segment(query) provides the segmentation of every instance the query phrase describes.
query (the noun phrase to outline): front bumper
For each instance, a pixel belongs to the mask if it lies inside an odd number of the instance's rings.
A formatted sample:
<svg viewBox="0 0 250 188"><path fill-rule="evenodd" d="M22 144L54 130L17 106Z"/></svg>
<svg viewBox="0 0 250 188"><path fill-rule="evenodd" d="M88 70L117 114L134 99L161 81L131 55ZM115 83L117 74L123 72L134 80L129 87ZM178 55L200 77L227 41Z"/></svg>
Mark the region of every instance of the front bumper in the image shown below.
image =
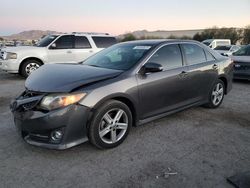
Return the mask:
<svg viewBox="0 0 250 188"><path fill-rule="evenodd" d="M13 59L5 60L0 59L0 69L2 69L4 71L11 73L18 73L19 68L19 64L17 59Z"/></svg>
<svg viewBox="0 0 250 188"><path fill-rule="evenodd" d="M236 62L238 61L234 62L234 73L233 78L235 79L239 79L250 80L250 62Z"/></svg>
<svg viewBox="0 0 250 188"><path fill-rule="evenodd" d="M233 79L234 78L235 79L250 80L250 70L243 70L239 71L235 70L234 73Z"/></svg>
<svg viewBox="0 0 250 188"><path fill-rule="evenodd" d="M37 111L33 110L23 111L13 111L15 124L19 133L27 143L34 145L51 149L64 149L69 148L84 142L88 140L87 133L87 125L88 119L90 115L90 109L87 107L78 104L74 104L64 108L47 112ZM58 142L55 142L51 137L51 133L56 130L61 130L63 133L62 139Z"/></svg>

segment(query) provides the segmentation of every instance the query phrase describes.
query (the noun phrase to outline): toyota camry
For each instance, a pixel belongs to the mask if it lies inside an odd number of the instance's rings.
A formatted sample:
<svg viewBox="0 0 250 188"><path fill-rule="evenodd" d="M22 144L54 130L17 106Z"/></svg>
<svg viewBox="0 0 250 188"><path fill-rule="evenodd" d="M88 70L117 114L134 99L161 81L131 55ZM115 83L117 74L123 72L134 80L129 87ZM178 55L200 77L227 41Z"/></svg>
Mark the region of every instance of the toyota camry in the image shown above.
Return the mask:
<svg viewBox="0 0 250 188"><path fill-rule="evenodd" d="M204 106L210 108L216 108L220 106L224 97L232 89L232 75L233 65L230 59L222 56L208 47L198 42L189 40L143 40L116 44L92 56L80 64L58 64L44 65L29 76L25 83L25 90L11 104L15 124L19 133L26 142L33 145L54 149L65 149L79 144L88 141L98 148L114 148L123 142L129 133L131 126L137 126L194 106Z"/></svg>

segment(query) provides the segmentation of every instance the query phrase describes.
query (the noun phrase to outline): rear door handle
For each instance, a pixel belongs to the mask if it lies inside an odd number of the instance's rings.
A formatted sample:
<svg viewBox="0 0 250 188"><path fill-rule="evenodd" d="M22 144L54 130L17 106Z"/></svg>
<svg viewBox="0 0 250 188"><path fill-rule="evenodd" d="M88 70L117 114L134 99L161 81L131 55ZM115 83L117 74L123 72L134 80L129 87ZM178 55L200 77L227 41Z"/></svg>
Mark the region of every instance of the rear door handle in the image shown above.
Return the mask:
<svg viewBox="0 0 250 188"><path fill-rule="evenodd" d="M211 67L216 70L218 69L218 65L216 64L215 64Z"/></svg>
<svg viewBox="0 0 250 188"><path fill-rule="evenodd" d="M69 54L73 52L69 50L66 52L69 53Z"/></svg>

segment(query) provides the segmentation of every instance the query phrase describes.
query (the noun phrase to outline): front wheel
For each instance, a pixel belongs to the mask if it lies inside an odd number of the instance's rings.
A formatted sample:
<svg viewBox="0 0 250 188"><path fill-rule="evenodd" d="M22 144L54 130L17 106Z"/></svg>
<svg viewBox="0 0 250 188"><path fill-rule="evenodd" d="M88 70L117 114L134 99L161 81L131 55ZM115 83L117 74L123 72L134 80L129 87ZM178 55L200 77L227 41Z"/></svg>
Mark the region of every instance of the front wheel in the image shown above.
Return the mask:
<svg viewBox="0 0 250 188"><path fill-rule="evenodd" d="M210 90L209 98L209 102L204 106L211 108L216 108L220 106L224 98L225 92L225 86L223 81L219 80L217 80L213 86L211 92Z"/></svg>
<svg viewBox="0 0 250 188"><path fill-rule="evenodd" d="M105 103L99 108L96 111L93 116L92 121L89 128L89 139L91 143L97 147L102 149L115 147L119 145L124 141L128 134L131 126L132 126L132 115L130 110L127 105L119 101L114 100L110 100Z"/></svg>
<svg viewBox="0 0 250 188"><path fill-rule="evenodd" d="M20 69L20 72L23 77L27 78L31 73L39 68L42 64L42 63L36 60L31 59L33 60L28 60L23 63Z"/></svg>

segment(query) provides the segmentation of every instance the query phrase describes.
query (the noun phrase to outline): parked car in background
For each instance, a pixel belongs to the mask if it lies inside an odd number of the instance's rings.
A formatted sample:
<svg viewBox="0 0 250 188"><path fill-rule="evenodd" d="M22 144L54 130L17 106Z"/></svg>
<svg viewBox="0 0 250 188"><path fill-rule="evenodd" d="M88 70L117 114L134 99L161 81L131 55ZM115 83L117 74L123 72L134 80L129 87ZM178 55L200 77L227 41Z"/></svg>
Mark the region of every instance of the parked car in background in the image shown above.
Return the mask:
<svg viewBox="0 0 250 188"><path fill-rule="evenodd" d="M76 32L69 34L57 34L49 35L44 38L35 46L23 46L17 47L5 48L0 51L0 69L10 73L18 73L27 78L33 71L37 69L41 66L48 63L52 64L55 63L77 63L87 58L97 52L116 43L117 43L116 38L111 36L107 34L95 33L77 33Z"/></svg>
<svg viewBox="0 0 250 188"><path fill-rule="evenodd" d="M250 80L250 45L246 45L248 46L245 46L240 49L232 54L231 58L234 62L234 79L243 79Z"/></svg>
<svg viewBox="0 0 250 188"><path fill-rule="evenodd" d="M215 50L222 55L227 56L233 55L231 54L234 52L235 52L241 48L243 46L235 45L228 45L224 46L218 46L213 49Z"/></svg>
<svg viewBox="0 0 250 188"><path fill-rule="evenodd" d="M145 40L143 41L135 41L117 44L102 51L90 57L81 64L62 64L44 65L28 77L25 84L25 90L11 105L16 125L20 134L26 142L38 146L56 149L65 149L79 144L88 140L98 148L113 148L122 143L128 134L132 125L139 125L193 106L205 105L210 108L216 108L220 106L224 97L232 88L233 64L229 58L222 56L201 43L194 41L172 40Z"/></svg>
<svg viewBox="0 0 250 188"><path fill-rule="evenodd" d="M217 47L218 46L222 46L231 45L231 40L229 39L208 39L203 41L202 42L202 43L208 46L213 49Z"/></svg>

